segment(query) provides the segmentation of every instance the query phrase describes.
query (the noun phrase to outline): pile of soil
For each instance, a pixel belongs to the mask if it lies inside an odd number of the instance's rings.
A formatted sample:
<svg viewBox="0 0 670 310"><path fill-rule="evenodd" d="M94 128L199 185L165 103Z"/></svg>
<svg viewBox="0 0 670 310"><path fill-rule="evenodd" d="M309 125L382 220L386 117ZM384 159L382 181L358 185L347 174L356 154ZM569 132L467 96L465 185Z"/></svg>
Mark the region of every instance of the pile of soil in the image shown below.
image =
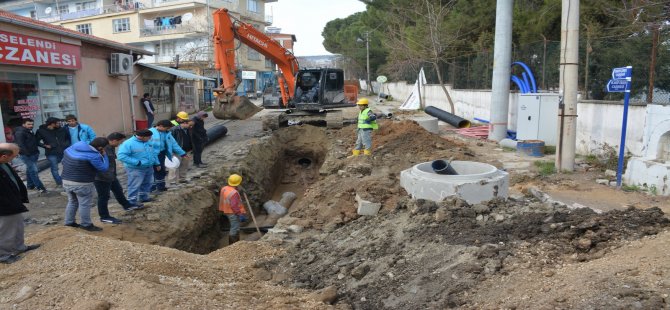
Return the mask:
<svg viewBox="0 0 670 310"><path fill-rule="evenodd" d="M393 211L385 211L377 217L361 217L335 230L302 239L288 249L286 255L261 263L264 267L276 274L284 274L278 283L297 288L322 289L334 286L339 294L336 302L351 305L357 309L404 309L470 307L477 308L482 302L474 297L484 281L492 281L516 272L536 272L531 277L550 277L566 266L601 258L627 242L658 234L669 226L670 222L658 208L643 210L633 209L598 214L587 208L574 210L541 203L534 198L507 199L495 200L484 204L470 205L458 199L450 199L440 203L422 200L401 199ZM662 292L653 286L642 285L625 299L617 299L618 291L602 292L586 301L563 296L562 302L569 300L569 307L586 308L596 305L602 308L625 308L640 305L644 308L661 308L669 306L663 299ZM497 308L497 300L487 300L486 305ZM529 301L519 304L512 305L534 308Z"/></svg>
<svg viewBox="0 0 670 310"><path fill-rule="evenodd" d="M292 207L287 218L281 219L283 223L290 225L295 224L309 228L328 229L342 225L358 217L356 213L356 195L371 202L381 203L384 210L394 209L399 197L408 195L399 185L400 172L417 164L438 159L473 160L475 154L462 142L456 140L443 138L427 131L412 121L401 121L381 120L379 130L373 132L373 156L349 157L356 141L355 126L350 126L334 132L328 132L328 138L332 144L320 169L321 179L306 190L303 198Z"/></svg>

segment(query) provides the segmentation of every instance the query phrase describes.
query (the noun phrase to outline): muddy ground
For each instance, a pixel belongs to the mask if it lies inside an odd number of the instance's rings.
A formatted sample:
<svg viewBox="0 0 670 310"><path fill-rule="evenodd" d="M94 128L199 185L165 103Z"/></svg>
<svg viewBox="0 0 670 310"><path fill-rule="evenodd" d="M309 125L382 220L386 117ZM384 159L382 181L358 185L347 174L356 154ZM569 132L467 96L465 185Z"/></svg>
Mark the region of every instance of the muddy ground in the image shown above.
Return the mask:
<svg viewBox="0 0 670 310"><path fill-rule="evenodd" d="M211 168L190 172L189 182L160 196L147 209L127 214L112 206L113 213L125 222L120 225L105 225L103 232L91 233L61 226L64 196L32 197L27 229L29 242L44 245L13 265L0 265L0 308L29 309L298 309L336 308L341 309L495 308L656 309L669 307L670 234L666 215L669 199L640 192L622 192L594 182L604 174L603 169L582 164L580 173L540 176L532 161L498 148L494 143L463 138L448 130L433 135L411 121L384 120L375 135L373 157L347 158L356 137L352 125L335 131L313 126L296 126L264 134L259 120L228 123L230 135L209 147L205 154ZM512 178L511 198L473 205L454 198L438 203L411 199L399 185L399 172L413 165L439 158L486 162L508 170ZM243 187L262 227L278 221L266 215L261 204L270 199L278 200L288 190L299 195L286 216L258 242L243 241L227 247L226 224L216 210L216 192L232 172L244 175ZM378 216L361 218L356 212L356 195L383 205ZM540 190L558 201L537 199ZM583 207L596 204L598 212Z"/></svg>

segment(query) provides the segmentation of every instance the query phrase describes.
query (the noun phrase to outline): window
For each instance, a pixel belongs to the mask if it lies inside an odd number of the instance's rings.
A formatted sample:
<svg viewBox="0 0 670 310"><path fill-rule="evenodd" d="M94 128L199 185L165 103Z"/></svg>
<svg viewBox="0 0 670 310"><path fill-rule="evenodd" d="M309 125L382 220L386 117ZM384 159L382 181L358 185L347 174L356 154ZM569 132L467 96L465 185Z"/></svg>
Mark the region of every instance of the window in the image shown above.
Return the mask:
<svg viewBox="0 0 670 310"><path fill-rule="evenodd" d="M97 82L95 81L89 81L89 96L92 97L98 97L98 89Z"/></svg>
<svg viewBox="0 0 670 310"><path fill-rule="evenodd" d="M31 12L30 10L30 16L32 19L36 19L36 11L32 10Z"/></svg>
<svg viewBox="0 0 670 310"><path fill-rule="evenodd" d="M64 14L69 13L69 6L66 4L62 5L59 5L57 8L57 12L60 16L60 14Z"/></svg>
<svg viewBox="0 0 670 310"><path fill-rule="evenodd" d="M258 1L256 0L248 0L247 3L248 7L248 11L258 13Z"/></svg>
<svg viewBox="0 0 670 310"><path fill-rule="evenodd" d="M91 25L89 22L88 24L84 24L76 25L76 29L77 31L82 33L91 35L92 34L92 30Z"/></svg>
<svg viewBox="0 0 670 310"><path fill-rule="evenodd" d="M82 2L76 3L76 11L81 11L85 10L94 9L96 8L96 2L94 1L91 1L87 2Z"/></svg>
<svg viewBox="0 0 670 310"><path fill-rule="evenodd" d="M274 68L274 64L271 59L266 58L265 61L265 68Z"/></svg>
<svg viewBox="0 0 670 310"><path fill-rule="evenodd" d="M121 19L113 19L113 32L116 33L122 32L126 32L130 31L130 27L129 18L123 18Z"/></svg>
<svg viewBox="0 0 670 310"><path fill-rule="evenodd" d="M248 48L247 51L248 51L247 54L249 60L260 60L260 54L256 51L250 48Z"/></svg>
<svg viewBox="0 0 670 310"><path fill-rule="evenodd" d="M175 43L173 42L163 42L160 44L156 44L155 48L155 52L160 56L174 56L175 54Z"/></svg>

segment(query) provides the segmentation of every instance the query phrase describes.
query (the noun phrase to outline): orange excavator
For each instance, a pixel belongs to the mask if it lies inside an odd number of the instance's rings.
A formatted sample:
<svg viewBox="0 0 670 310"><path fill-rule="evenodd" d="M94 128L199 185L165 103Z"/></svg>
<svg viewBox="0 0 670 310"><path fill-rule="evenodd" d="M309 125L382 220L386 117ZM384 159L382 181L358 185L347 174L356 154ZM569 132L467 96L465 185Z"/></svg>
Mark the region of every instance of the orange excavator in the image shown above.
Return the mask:
<svg viewBox="0 0 670 310"><path fill-rule="evenodd" d="M354 102L347 99L344 93L344 74L342 69L326 68L300 69L296 57L279 43L266 35L249 24L243 22L231 15L227 9L219 9L213 13L214 31L213 37L214 45L215 66L221 73L223 84L214 91L218 99L213 111L215 117L221 119L247 119L263 109L253 104L246 96L236 96L236 90L241 81L237 77L237 68L235 64L235 39L260 53L278 65L280 71L277 75L278 88L281 95L278 101L264 101L263 108L285 109L294 116L305 115L325 114L328 109L355 106Z"/></svg>

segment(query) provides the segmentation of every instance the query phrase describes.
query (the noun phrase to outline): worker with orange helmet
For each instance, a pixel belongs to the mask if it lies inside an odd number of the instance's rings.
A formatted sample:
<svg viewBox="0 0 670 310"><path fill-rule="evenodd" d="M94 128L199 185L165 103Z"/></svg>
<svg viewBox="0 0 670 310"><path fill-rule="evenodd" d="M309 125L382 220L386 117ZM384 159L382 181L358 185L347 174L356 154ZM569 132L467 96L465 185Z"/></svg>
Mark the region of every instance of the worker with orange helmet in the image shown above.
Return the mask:
<svg viewBox="0 0 670 310"><path fill-rule="evenodd" d="M358 116L357 135L357 140L352 156L359 156L362 148L364 148L364 155L371 155L372 141L372 131L379 128L376 120L376 116L368 106L369 102L367 98L361 98L356 103L360 111Z"/></svg>
<svg viewBox="0 0 670 310"><path fill-rule="evenodd" d="M237 174L231 174L228 179L228 185L221 188L219 204L219 211L223 212L226 217L227 217L230 224L229 239L229 245L239 241L239 232L240 222L246 222L246 211L237 188L242 183L242 177Z"/></svg>

